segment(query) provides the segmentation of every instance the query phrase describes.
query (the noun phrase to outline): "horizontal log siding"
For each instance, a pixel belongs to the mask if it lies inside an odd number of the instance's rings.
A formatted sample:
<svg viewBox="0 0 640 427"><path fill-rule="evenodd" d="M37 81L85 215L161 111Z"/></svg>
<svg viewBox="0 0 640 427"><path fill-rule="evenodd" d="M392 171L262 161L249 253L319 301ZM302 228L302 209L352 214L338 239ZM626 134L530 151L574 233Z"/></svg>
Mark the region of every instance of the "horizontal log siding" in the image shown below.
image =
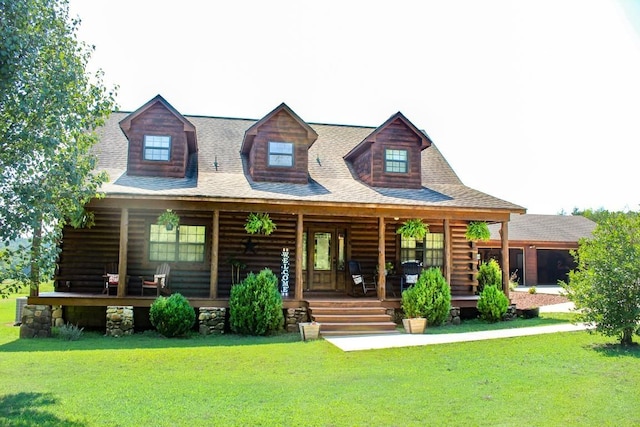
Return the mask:
<svg viewBox="0 0 640 427"><path fill-rule="evenodd" d="M249 168L251 177L256 181L272 181L277 182L300 183L304 184L308 182L308 148L310 143L307 132L298 122L285 112L281 111L260 127L253 143L249 157L250 163ZM293 167L270 167L268 163L268 141L279 142L290 142L294 144L294 162Z"/></svg>
<svg viewBox="0 0 640 427"><path fill-rule="evenodd" d="M348 239L350 246L348 254L351 259L359 261L363 272L368 275L373 275L376 270L378 259L378 221L376 218L370 219L361 219L356 223L351 223ZM395 225L388 224L386 228L385 233L385 259L395 263L398 255L395 230Z"/></svg>
<svg viewBox="0 0 640 427"><path fill-rule="evenodd" d="M258 235L248 235L244 228L248 214L242 213L229 213L221 212L220 217L219 249L220 257L218 265L218 295L223 298L229 296L232 283L231 266L228 260L233 259L242 262L246 266L241 272L240 281L250 272L257 273L266 267L270 269L280 278L281 250L285 247L290 249L290 284L295 282L295 237L297 217L292 215L280 215L274 214L270 215L277 228L270 236ZM255 253L246 250L245 244L250 237L254 245Z"/></svg>
<svg viewBox="0 0 640 427"><path fill-rule="evenodd" d="M185 177L188 158L188 152L187 139L183 123L172 113L159 103L157 103L139 116L132 120L130 129L126 132L129 142L128 175L152 176ZM143 156L144 134L155 135L171 135L171 150L169 162L159 161L146 161Z"/></svg>
<svg viewBox="0 0 640 427"><path fill-rule="evenodd" d="M372 162L371 185L383 187L406 188L421 188L421 141L419 137L400 120L398 119L383 129L376 137L376 143L371 146L373 160ZM390 173L385 171L385 149L400 149L407 150L408 158L408 173Z"/></svg>
<svg viewBox="0 0 640 427"><path fill-rule="evenodd" d="M69 226L64 227L60 255L58 261L58 267L55 279L59 286L69 282L70 288L63 287L59 290L69 290L75 292L88 292L97 293L102 292L104 285L103 279L105 263L118 262L119 252L119 242L120 210L108 209L95 212L95 225L90 228L76 229Z"/></svg>
<svg viewBox="0 0 640 427"><path fill-rule="evenodd" d="M471 295L473 286L477 285L477 249L473 243L467 240L465 236L466 230L466 222L451 222L450 228L451 230L451 279L450 283L452 295Z"/></svg>

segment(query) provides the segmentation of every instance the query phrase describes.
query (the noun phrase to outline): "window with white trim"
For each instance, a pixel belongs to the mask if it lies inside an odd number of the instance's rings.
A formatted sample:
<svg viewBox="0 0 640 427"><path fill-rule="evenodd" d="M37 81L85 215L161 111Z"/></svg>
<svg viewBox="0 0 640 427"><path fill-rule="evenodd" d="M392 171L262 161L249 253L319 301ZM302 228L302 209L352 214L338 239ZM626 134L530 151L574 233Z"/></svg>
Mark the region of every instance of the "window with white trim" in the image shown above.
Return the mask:
<svg viewBox="0 0 640 427"><path fill-rule="evenodd" d="M408 173L408 154L407 150L397 149L385 149L385 172L402 173Z"/></svg>
<svg viewBox="0 0 640 427"><path fill-rule="evenodd" d="M443 267L444 263L444 233L428 232L423 240L417 240L414 238L401 237L401 262L411 261L415 260L422 263L423 267Z"/></svg>
<svg viewBox="0 0 640 427"><path fill-rule="evenodd" d="M206 226L184 225L168 230L165 225L151 224L149 236L149 261L189 262L196 263L205 261L205 244Z"/></svg>
<svg viewBox="0 0 640 427"><path fill-rule="evenodd" d="M144 135L144 146L143 150L144 156L144 160L157 161L170 161L171 141L171 136L148 135Z"/></svg>
<svg viewBox="0 0 640 427"><path fill-rule="evenodd" d="M268 144L268 165L278 167L293 167L294 163L293 152L294 154L294 144L290 142L280 142L270 141Z"/></svg>

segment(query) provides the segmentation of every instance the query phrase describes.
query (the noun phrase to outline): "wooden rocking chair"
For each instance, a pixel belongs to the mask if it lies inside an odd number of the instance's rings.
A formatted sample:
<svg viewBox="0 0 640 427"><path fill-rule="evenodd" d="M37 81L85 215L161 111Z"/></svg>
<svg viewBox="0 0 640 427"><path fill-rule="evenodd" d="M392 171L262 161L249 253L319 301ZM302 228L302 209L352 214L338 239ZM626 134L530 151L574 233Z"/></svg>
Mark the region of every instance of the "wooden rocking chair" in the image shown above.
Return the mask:
<svg viewBox="0 0 640 427"><path fill-rule="evenodd" d="M152 280L151 279L147 280L142 276L140 277L141 283L141 296L144 296L144 289L156 289L157 296L160 296L162 292L162 294L170 294L169 282L170 266L166 263L158 265L158 266Z"/></svg>
<svg viewBox="0 0 640 427"><path fill-rule="evenodd" d="M361 270L360 263L354 260L350 260L348 263L349 275L350 273L353 283L353 290L359 287L362 287L363 294L366 295L368 291L375 291L377 287L375 282L373 279L369 279L364 276Z"/></svg>

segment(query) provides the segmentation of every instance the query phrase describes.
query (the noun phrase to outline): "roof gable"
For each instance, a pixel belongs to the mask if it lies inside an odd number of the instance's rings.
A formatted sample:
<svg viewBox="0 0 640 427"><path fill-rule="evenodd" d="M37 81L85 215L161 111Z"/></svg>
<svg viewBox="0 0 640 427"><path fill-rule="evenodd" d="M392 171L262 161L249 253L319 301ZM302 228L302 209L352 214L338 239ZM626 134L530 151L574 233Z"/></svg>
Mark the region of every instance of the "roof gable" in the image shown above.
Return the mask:
<svg viewBox="0 0 640 427"><path fill-rule="evenodd" d="M241 147L241 154L248 154L251 150L254 139L258 134L261 127L276 117L279 113L283 112L289 116L300 125L300 126L307 134L307 139L309 140L308 149L318 137L318 135L313 128L304 121L292 110L284 103L281 104L249 128L246 131Z"/></svg>
<svg viewBox="0 0 640 427"><path fill-rule="evenodd" d="M189 152L194 153L198 151L197 146L196 129L194 125L190 122L159 94L153 98L119 122L119 125L123 132L128 136L133 121L158 104L162 105L167 110L177 118L183 124L185 132L187 136L187 140L189 147Z"/></svg>
<svg viewBox="0 0 640 427"><path fill-rule="evenodd" d="M348 153L344 157L345 160L349 161L353 160L364 151L368 149L369 144L377 142L377 137L388 128L397 121L401 123L407 128L418 136L420 143L420 149L421 151L429 147L433 143L425 133L420 130L400 112L398 112L392 116L357 145Z"/></svg>

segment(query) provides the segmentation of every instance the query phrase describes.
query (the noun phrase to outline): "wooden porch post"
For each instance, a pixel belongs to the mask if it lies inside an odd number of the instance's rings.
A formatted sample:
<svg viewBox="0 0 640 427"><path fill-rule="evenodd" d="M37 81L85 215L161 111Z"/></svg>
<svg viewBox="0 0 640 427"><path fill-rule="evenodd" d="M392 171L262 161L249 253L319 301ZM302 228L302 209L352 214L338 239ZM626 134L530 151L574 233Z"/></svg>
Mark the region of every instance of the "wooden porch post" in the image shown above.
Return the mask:
<svg viewBox="0 0 640 427"><path fill-rule="evenodd" d="M509 273L510 269L509 262L509 252L508 229L508 221L501 222L501 228L500 232L501 236L501 259L502 271L503 287L503 291L509 299Z"/></svg>
<svg viewBox="0 0 640 427"><path fill-rule="evenodd" d="M296 239L295 262L295 298L299 300L303 299L303 268L302 270L303 262L303 214L299 213L297 217L296 230Z"/></svg>
<svg viewBox="0 0 640 427"><path fill-rule="evenodd" d="M379 239L378 244L378 274L377 291L378 299L384 300L386 295L386 277L384 273L385 269L385 229L386 227L384 217L379 217L378 220L379 225L378 226L379 233L378 235Z"/></svg>
<svg viewBox="0 0 640 427"><path fill-rule="evenodd" d="M446 280L449 285L451 284L451 249L452 245L451 238L450 222L449 219L445 219L443 224L444 228L444 276Z"/></svg>
<svg viewBox="0 0 640 427"><path fill-rule="evenodd" d="M127 288L127 279L126 281L127 273L128 245L129 212L127 208L121 208L119 250L118 272L119 278L117 292L117 297L126 297Z"/></svg>
<svg viewBox="0 0 640 427"><path fill-rule="evenodd" d="M210 273L210 299L217 299L218 282L219 248L219 221L220 211L215 209L213 213L212 226L211 258Z"/></svg>

